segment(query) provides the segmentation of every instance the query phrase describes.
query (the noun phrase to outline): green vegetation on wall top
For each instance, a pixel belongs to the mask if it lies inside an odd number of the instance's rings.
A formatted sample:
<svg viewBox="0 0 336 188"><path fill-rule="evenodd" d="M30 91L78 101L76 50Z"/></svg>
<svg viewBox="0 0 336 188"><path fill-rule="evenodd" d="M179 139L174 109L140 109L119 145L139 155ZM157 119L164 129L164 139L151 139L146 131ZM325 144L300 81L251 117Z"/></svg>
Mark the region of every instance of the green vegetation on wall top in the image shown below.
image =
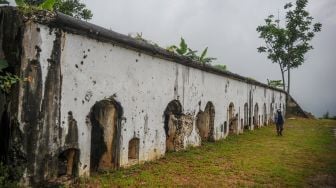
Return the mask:
<svg viewBox="0 0 336 188"><path fill-rule="evenodd" d="M215 60L216 60L216 58L210 57L206 57L208 49L208 47L207 47L202 51L201 55L197 55L197 53L198 51L190 49L187 44L185 40L182 37L179 46L173 45L168 47L167 50L169 51L177 54L188 58L192 60L193 61L198 62L202 64L209 64Z"/></svg>
<svg viewBox="0 0 336 188"><path fill-rule="evenodd" d="M91 19L93 15L91 11L85 7L87 6L78 0L45 0L41 1L33 0L15 0L16 3L18 7L26 9L29 8L45 10L52 11L58 11L78 19L89 20Z"/></svg>

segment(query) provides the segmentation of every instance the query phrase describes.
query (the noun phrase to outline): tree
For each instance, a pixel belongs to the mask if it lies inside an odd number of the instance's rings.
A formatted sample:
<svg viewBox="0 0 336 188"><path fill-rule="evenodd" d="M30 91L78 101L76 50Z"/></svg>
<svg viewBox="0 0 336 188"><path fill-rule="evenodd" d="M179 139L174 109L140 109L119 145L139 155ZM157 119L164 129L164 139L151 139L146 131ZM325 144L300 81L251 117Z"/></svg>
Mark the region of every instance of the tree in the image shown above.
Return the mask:
<svg viewBox="0 0 336 188"><path fill-rule="evenodd" d="M309 12L305 10L309 0L297 0L294 8L292 3L288 3L283 7L287 11L285 19L285 23L282 27L279 19L274 19L273 15L268 16L265 20L265 25L259 26L257 28L257 32L261 35L258 37L264 39L265 45L258 48L258 52L268 54L268 58L274 63L279 64L282 77L283 89L286 90L285 74L287 71L287 92L290 93L290 72L292 68L297 68L304 63L304 56L309 50L314 49L310 43L314 37L316 32L321 32L322 23L313 23L313 17L310 16Z"/></svg>
<svg viewBox="0 0 336 188"><path fill-rule="evenodd" d="M328 111L324 114L323 115L323 119L329 119L329 112Z"/></svg>
<svg viewBox="0 0 336 188"><path fill-rule="evenodd" d="M5 0L0 0L0 5L3 4L9 5L9 2Z"/></svg>
<svg viewBox="0 0 336 188"><path fill-rule="evenodd" d="M45 9L52 11L58 11L78 19L90 20L93 16L91 11L85 7L87 6L78 0L16 0L16 4L19 6L36 6L40 8Z"/></svg>
<svg viewBox="0 0 336 188"><path fill-rule="evenodd" d="M86 8L86 5L82 3L79 2L79 0L56 0L56 2L54 6L54 9L58 11L68 15L74 17L78 19L90 20L92 17L93 16L90 10Z"/></svg>

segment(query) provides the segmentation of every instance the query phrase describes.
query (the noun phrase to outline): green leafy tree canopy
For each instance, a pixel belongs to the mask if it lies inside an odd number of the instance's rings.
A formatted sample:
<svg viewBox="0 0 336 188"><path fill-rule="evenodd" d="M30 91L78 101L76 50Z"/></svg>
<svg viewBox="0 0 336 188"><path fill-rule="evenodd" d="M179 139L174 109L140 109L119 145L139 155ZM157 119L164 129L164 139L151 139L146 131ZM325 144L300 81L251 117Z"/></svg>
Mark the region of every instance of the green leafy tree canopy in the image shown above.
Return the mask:
<svg viewBox="0 0 336 188"><path fill-rule="evenodd" d="M85 7L87 6L78 0L27 0L15 0L16 4L21 7L31 6L35 6L41 9L52 11L58 11L78 19L89 20L91 19L93 15L91 11Z"/></svg>
<svg viewBox="0 0 336 188"><path fill-rule="evenodd" d="M0 4L5 4L9 5L9 2L6 0L0 0Z"/></svg>
<svg viewBox="0 0 336 188"><path fill-rule="evenodd" d="M297 0L294 7L293 3L288 3L283 7L287 11L283 25L279 19L275 19L273 15L268 16L265 20L265 25L257 26L257 31L259 34L259 38L263 39L265 44L258 48L258 52L267 54L268 59L273 63L279 64L281 72L283 85L283 89L286 90L285 73L287 73L287 92L290 93L290 70L293 68L297 68L305 62L304 55L310 50L314 48L310 43L314 37L316 32L321 32L322 23L313 23L313 18L306 9L309 0Z"/></svg>

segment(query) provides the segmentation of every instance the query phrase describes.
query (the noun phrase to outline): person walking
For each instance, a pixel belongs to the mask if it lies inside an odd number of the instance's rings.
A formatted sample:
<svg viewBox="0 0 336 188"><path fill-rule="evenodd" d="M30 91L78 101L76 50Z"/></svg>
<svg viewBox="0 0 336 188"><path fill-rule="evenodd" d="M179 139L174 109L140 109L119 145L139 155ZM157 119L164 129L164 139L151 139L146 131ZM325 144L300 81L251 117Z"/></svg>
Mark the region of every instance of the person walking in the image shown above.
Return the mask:
<svg viewBox="0 0 336 188"><path fill-rule="evenodd" d="M274 118L276 126L277 134L278 136L282 136L283 126L284 125L284 121L281 110L279 109L278 109L275 115L275 118Z"/></svg>

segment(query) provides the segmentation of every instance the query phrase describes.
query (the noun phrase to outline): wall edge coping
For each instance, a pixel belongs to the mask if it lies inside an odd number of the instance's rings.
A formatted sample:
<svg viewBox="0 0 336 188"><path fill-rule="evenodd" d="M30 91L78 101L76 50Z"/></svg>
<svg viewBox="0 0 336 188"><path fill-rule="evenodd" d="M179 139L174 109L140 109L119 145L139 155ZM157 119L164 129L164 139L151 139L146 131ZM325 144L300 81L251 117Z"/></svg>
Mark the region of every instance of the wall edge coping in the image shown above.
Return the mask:
<svg viewBox="0 0 336 188"><path fill-rule="evenodd" d="M54 28L59 28L65 31L70 33L89 37L90 38L95 39L101 42L111 43L116 45L155 57L166 60L203 71L225 77L244 82L248 84L256 85L262 87L281 92L282 93L287 94L287 92L279 88L275 88L261 82L242 76L238 74L227 71L220 70L209 65L204 65L194 61L190 59L168 51L165 49L145 42L140 40L135 39L129 36L122 34L116 32L94 24L81 20L72 17L59 12L53 13L47 11L42 10L32 13L37 16L28 15L25 21L32 20L35 22ZM0 7L0 9L7 9L5 8L13 9L16 11L20 11L15 7L6 6L8 7Z"/></svg>

